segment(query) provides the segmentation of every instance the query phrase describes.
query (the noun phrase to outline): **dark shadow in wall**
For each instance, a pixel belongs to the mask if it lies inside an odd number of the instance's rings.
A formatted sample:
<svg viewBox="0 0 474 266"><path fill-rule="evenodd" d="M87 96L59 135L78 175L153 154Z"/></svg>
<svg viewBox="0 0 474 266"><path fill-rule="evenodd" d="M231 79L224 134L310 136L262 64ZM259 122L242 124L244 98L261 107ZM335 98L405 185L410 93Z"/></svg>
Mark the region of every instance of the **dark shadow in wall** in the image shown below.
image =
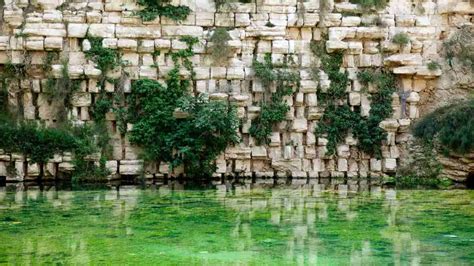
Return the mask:
<svg viewBox="0 0 474 266"><path fill-rule="evenodd" d="M466 180L466 188L470 189L474 189L474 172L471 172L468 176Z"/></svg>

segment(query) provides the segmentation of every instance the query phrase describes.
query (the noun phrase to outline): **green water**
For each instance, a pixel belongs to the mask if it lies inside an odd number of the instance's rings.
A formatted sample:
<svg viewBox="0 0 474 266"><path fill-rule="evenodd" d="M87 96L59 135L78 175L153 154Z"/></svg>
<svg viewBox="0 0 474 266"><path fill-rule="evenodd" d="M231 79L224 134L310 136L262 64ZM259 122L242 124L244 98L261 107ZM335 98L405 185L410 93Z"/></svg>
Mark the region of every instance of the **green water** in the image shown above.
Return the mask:
<svg viewBox="0 0 474 266"><path fill-rule="evenodd" d="M46 190L10 191L0 188L0 264L32 265L85 265L287 265L474 265L474 191L395 191L354 194L342 194L316 191L311 187L287 189L251 189L245 186L229 192L212 190L178 191L163 187L144 190L131 187L105 191L57 191L53 188Z"/></svg>

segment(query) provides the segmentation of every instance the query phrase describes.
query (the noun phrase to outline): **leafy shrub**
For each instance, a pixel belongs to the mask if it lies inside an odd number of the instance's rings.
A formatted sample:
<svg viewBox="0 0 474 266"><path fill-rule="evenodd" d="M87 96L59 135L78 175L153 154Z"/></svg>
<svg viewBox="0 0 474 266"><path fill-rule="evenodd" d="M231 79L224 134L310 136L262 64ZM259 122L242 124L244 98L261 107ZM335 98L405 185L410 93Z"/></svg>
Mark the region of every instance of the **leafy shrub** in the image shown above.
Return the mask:
<svg viewBox="0 0 474 266"><path fill-rule="evenodd" d="M430 61L427 65L428 69L431 71L435 71L441 68L441 66L438 62L434 61Z"/></svg>
<svg viewBox="0 0 474 266"><path fill-rule="evenodd" d="M169 4L170 0L138 0L138 4L144 6L144 9L138 12L138 15L145 21L150 21L155 19L159 16L164 16L176 21L180 21L185 20L190 13L191 13L191 9L187 6L181 5L176 6Z"/></svg>
<svg viewBox="0 0 474 266"><path fill-rule="evenodd" d="M272 63L270 54L266 54L263 62L259 62L258 60L254 60L253 65L255 76L261 80L262 84L266 91L266 93L270 93L271 87L273 84L276 88L276 92L272 93L268 100L265 100L260 103L261 108L259 116L252 120L250 130L250 135L254 137L258 144L268 143L272 130L274 124L284 121L287 113L291 109L284 100L284 96L289 96L293 94L294 88L299 86L300 78L298 72L289 70L289 65L284 61L280 66Z"/></svg>
<svg viewBox="0 0 474 266"><path fill-rule="evenodd" d="M330 86L325 92L319 87L318 93L318 97L323 103L334 102L335 100L342 99L346 98L347 94L346 92L349 82L348 73L340 71L343 60L343 53L339 51L329 55L326 51L326 47L324 39L321 41L315 41L311 42L310 47L313 54L319 58L321 63L320 68L327 74L329 79L331 82ZM313 76L320 76L316 72Z"/></svg>
<svg viewBox="0 0 474 266"><path fill-rule="evenodd" d="M453 66L453 59L456 58L464 66L474 70L474 27L466 25L457 31L449 40L444 43L445 51L447 60L451 67Z"/></svg>
<svg viewBox="0 0 474 266"><path fill-rule="evenodd" d="M468 153L474 150L474 100L471 99L466 101L452 104L438 109L423 118L414 126L413 131L415 136L427 142L432 142L433 140L437 140L445 152L451 151L462 154Z"/></svg>
<svg viewBox="0 0 474 266"><path fill-rule="evenodd" d="M192 56L192 46L196 40L192 38L183 39L188 43L188 49L176 52L173 56L175 67L169 72L165 86L154 80L137 80L132 85L132 92L128 100L128 119L134 125L130 135L130 142L144 148L145 159L169 162L173 168L184 164L186 174L191 176L200 177L208 177L214 173L216 169L214 162L217 156L223 152L227 146L238 142L237 130L239 123L235 108L223 102L211 102L202 97L194 97L187 91L190 83L188 79L181 79L179 74L180 68L180 58L186 68L187 57ZM176 110L188 114L184 117L177 117L173 115Z"/></svg>
<svg viewBox="0 0 474 266"><path fill-rule="evenodd" d="M211 55L213 60L215 64L220 65L224 64L228 61L228 57L231 52L231 50L229 46L228 45L228 41L232 39L231 38L229 34L225 28L217 28L210 39L210 42L212 42L212 46L210 49Z"/></svg>
<svg viewBox="0 0 474 266"><path fill-rule="evenodd" d="M392 41L395 44L397 44L401 46L407 45L410 41L409 36L405 33L398 33L393 36Z"/></svg>
<svg viewBox="0 0 474 266"><path fill-rule="evenodd" d="M371 8L378 9L382 9L386 7L389 1L390 0L350 0L350 2L354 4L358 4L364 9L373 9Z"/></svg>

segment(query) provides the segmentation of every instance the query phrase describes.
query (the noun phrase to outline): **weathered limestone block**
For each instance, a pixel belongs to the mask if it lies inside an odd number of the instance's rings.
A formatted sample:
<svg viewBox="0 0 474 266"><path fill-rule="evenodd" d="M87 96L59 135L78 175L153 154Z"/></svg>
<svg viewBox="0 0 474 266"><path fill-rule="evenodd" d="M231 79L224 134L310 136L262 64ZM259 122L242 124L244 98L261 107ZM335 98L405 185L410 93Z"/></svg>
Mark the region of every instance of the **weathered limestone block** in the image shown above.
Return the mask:
<svg viewBox="0 0 474 266"><path fill-rule="evenodd" d="M346 16L348 17L343 17L342 20L341 26L344 27L356 27L360 25L361 23L361 18L357 16Z"/></svg>
<svg viewBox="0 0 474 266"><path fill-rule="evenodd" d="M321 22L323 26L328 27L337 27L341 25L342 18L342 14L338 13L328 13L330 14L325 14L324 17Z"/></svg>
<svg viewBox="0 0 474 266"><path fill-rule="evenodd" d="M145 26L147 27L139 26L127 26L117 25L116 30L116 37L119 38L138 38L151 39L160 38L161 36L161 27L157 26Z"/></svg>
<svg viewBox="0 0 474 266"><path fill-rule="evenodd" d="M194 26L174 26L168 25L166 26L162 26L162 34L164 37L181 36L190 35L188 36L201 37L203 34L203 29L202 27Z"/></svg>
<svg viewBox="0 0 474 266"><path fill-rule="evenodd" d="M137 40L133 39L118 39L117 43L117 47L124 50L132 51L136 51L138 46L138 44Z"/></svg>
<svg viewBox="0 0 474 266"><path fill-rule="evenodd" d="M71 101L71 105L77 107L83 107L90 106L92 102L91 94L86 92L75 92L72 97Z"/></svg>
<svg viewBox="0 0 474 266"><path fill-rule="evenodd" d="M293 120L292 127L292 131L300 133L303 133L307 131L308 129L308 123L306 119L302 118L298 118L298 119Z"/></svg>
<svg viewBox="0 0 474 266"><path fill-rule="evenodd" d="M326 44L326 49L328 53L331 53L337 50L344 50L348 49L349 45L347 42L339 41L327 41Z"/></svg>
<svg viewBox="0 0 474 266"><path fill-rule="evenodd" d="M246 36L251 37L259 37L263 39L270 39L268 40L277 39L283 39L286 34L286 28L284 27L270 27L262 25L263 26L251 25L245 29L246 31Z"/></svg>
<svg viewBox="0 0 474 266"><path fill-rule="evenodd" d="M378 172L382 171L382 161L374 158L371 158L370 161L370 171Z"/></svg>
<svg viewBox="0 0 474 266"><path fill-rule="evenodd" d="M397 168L397 160L393 158L388 158L383 160L384 162L383 168L384 172L395 172Z"/></svg>
<svg viewBox="0 0 474 266"><path fill-rule="evenodd" d="M395 54L384 59L385 66L386 65L402 65L415 66L422 65L422 61L423 59L421 55L419 54Z"/></svg>
<svg viewBox="0 0 474 266"><path fill-rule="evenodd" d="M92 37L111 38L115 37L115 25L113 24L91 24L89 27L87 34Z"/></svg>
<svg viewBox="0 0 474 266"><path fill-rule="evenodd" d="M289 160L272 160L272 162L271 164L273 169L277 171L286 172L301 171L302 167L302 163L301 159L291 159Z"/></svg>
<svg viewBox="0 0 474 266"><path fill-rule="evenodd" d="M28 50L36 51L40 51L44 50L44 38L42 37L30 37L26 38L26 43L25 48Z"/></svg>
<svg viewBox="0 0 474 266"><path fill-rule="evenodd" d="M89 24L69 23L67 27L67 36L70 38L85 38L89 28Z"/></svg>
<svg viewBox="0 0 474 266"><path fill-rule="evenodd" d="M63 46L63 38L61 37L46 37L44 40L44 46L45 50L62 50Z"/></svg>
<svg viewBox="0 0 474 266"><path fill-rule="evenodd" d="M23 11L22 9L18 9L12 10L6 9L2 12L4 12L3 16L3 20L9 25L12 27L18 27L22 25L24 19L23 15Z"/></svg>
<svg viewBox="0 0 474 266"><path fill-rule="evenodd" d="M228 147L225 152L225 158L228 159L237 159L241 160L246 159L251 159L251 152L252 152L251 148L245 147Z"/></svg>
<svg viewBox="0 0 474 266"><path fill-rule="evenodd" d="M120 162L119 173L122 175L139 175L141 172L143 168L143 161L139 160L121 160Z"/></svg>

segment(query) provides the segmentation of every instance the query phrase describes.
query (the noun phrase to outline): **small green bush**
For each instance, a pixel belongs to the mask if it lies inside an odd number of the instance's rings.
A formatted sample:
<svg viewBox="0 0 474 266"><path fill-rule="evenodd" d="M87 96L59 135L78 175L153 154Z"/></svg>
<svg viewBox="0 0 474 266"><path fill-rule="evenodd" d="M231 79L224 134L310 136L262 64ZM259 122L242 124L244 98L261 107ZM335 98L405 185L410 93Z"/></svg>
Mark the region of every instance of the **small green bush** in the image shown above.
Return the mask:
<svg viewBox="0 0 474 266"><path fill-rule="evenodd" d="M170 0L138 0L138 4L145 8L137 13L144 21L150 21L155 19L159 16L164 16L176 21L184 21L191 12L191 10L188 6L180 5L176 6L169 4Z"/></svg>
<svg viewBox="0 0 474 266"><path fill-rule="evenodd" d="M229 54L231 54L231 50L229 46L228 45L228 41L232 39L231 38L228 32L225 28L217 28L210 39L210 42L212 42L212 46L210 49L211 54L213 61L216 65L224 65L228 60Z"/></svg>
<svg viewBox="0 0 474 266"><path fill-rule="evenodd" d="M474 100L472 99L466 101L452 104L438 109L424 117L414 126L413 131L415 136L427 142L438 141L445 153L450 151L461 154L469 153L474 150Z"/></svg>
<svg viewBox="0 0 474 266"><path fill-rule="evenodd" d="M388 4L389 0L350 0L350 3L357 4L358 4L364 9L381 9L385 8Z"/></svg>
<svg viewBox="0 0 474 266"><path fill-rule="evenodd" d="M464 26L456 32L451 38L444 43L445 52L448 62L451 67L453 66L453 59L456 58L464 66L474 71L474 26Z"/></svg>
<svg viewBox="0 0 474 266"><path fill-rule="evenodd" d="M398 33L393 36L392 41L395 44L397 44L401 46L407 45L410 41L409 36L405 33Z"/></svg>
<svg viewBox="0 0 474 266"><path fill-rule="evenodd" d="M216 171L215 158L222 153L228 145L236 144L239 139L237 133L239 122L235 108L224 102L207 100L203 97L194 97L187 91L191 81L187 79L181 79L179 72L181 63L192 72L192 65L188 58L193 55L192 46L198 40L189 37L180 39L188 43L188 48L177 52L172 55L175 65L168 75L165 86L154 80L137 80L132 85L132 92L128 100L128 121L134 125L130 135L130 142L143 148L145 153L145 159L170 163L172 167L183 165L188 176L209 178ZM175 110L188 114L184 117L174 117Z"/></svg>
<svg viewBox="0 0 474 266"><path fill-rule="evenodd" d="M430 61L427 65L428 69L431 71L435 71L441 68L441 66L438 62L434 61Z"/></svg>

